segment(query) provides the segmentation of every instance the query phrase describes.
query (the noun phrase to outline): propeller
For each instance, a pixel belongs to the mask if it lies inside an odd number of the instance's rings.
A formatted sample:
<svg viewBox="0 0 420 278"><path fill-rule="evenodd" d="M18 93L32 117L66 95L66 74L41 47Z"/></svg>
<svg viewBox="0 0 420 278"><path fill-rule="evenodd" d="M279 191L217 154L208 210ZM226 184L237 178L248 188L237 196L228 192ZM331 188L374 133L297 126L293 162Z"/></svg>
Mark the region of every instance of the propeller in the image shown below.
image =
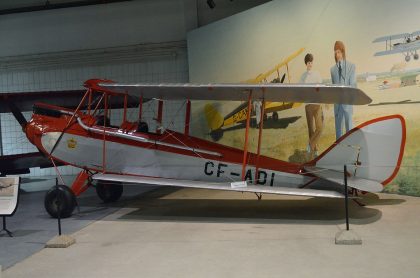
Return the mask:
<svg viewBox="0 0 420 278"><path fill-rule="evenodd" d="M19 109L15 104L15 103L9 100L5 99L5 101L10 111L21 126L23 129L25 128L27 124L27 120Z"/></svg>

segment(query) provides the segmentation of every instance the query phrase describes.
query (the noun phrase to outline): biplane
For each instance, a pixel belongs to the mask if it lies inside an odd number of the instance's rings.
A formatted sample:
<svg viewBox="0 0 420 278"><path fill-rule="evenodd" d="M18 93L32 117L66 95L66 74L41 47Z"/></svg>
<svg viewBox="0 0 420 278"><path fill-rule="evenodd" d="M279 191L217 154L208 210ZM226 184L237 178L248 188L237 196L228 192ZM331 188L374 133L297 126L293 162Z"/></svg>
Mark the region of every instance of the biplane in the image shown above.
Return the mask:
<svg viewBox="0 0 420 278"><path fill-rule="evenodd" d="M378 56L389 55L398 53L402 53L405 57L405 61L409 62L412 56L414 60L418 60L419 58L417 51L420 47L420 30L412 33L405 33L399 34L380 37L375 39L372 43L385 42L386 50L374 53L374 56ZM397 42L394 41L397 40Z"/></svg>
<svg viewBox="0 0 420 278"><path fill-rule="evenodd" d="M204 108L204 112L210 131L210 137L215 141L220 140L226 130L232 129L233 127L245 124L247 117L248 111L246 102L243 102L223 117L213 104L206 104ZM273 83L284 83L286 75L288 79L288 83L290 83L289 63L303 52L305 48L301 48L290 55L285 59L267 72L260 74L254 78L244 81L244 83L250 84L267 83L269 77L276 73L277 73L277 77L270 81ZM275 122L279 120L278 112L301 106L301 103L285 102L274 102L266 101L264 112L261 117L260 111L261 103L262 102L256 101L252 105L256 108L251 110L251 117L255 119L255 126L259 126L261 119L268 120L269 118L269 114L271 114L271 120ZM280 72L280 68L286 68L286 72L281 77Z"/></svg>
<svg viewBox="0 0 420 278"><path fill-rule="evenodd" d="M121 84L106 80L91 79L85 82L86 91L77 107L72 109L44 103L35 103L32 118L24 127L28 139L54 164L60 163L77 167L82 170L71 186L59 185L59 191L53 189L47 192L44 203L47 211L52 217L69 217L76 206L76 198L91 186L95 186L99 198L106 202L116 201L122 196L124 184L146 184L255 193L260 199L263 194L278 194L302 196L337 198L345 197L340 189L344 172L343 165L347 165L348 185L356 191L378 192L395 177L401 164L405 143L405 121L400 115L393 115L374 119L362 124L348 132L317 158L304 164L291 163L264 156L260 154L263 121L259 128L259 143L255 153L248 151L248 137L251 116L248 112L244 134L245 142L243 149L237 149L190 136L189 132L191 100L246 101L248 110L251 111L252 101L261 101L263 110L265 101L311 103L339 103L362 105L370 103L371 99L359 89L336 85L280 84L209 84L205 85L185 84ZM162 122L163 100L184 100L186 109L184 133L166 129L150 130L142 118L142 102L147 99L155 99L159 101L157 120ZM123 116L118 126L111 119L110 103L122 102ZM138 120L129 122L127 115L131 98L138 99ZM315 181L327 181L339 187L333 189L326 187L310 188ZM59 212L57 205L58 198L61 204ZM56 168L59 178L61 172Z"/></svg>

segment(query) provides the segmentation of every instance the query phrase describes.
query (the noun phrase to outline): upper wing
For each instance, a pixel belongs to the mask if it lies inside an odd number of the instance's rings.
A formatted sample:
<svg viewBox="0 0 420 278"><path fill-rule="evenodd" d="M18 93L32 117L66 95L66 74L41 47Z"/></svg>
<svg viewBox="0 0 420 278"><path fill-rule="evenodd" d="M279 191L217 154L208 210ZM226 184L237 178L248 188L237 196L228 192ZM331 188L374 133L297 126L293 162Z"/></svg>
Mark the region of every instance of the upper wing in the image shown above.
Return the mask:
<svg viewBox="0 0 420 278"><path fill-rule="evenodd" d="M281 195L292 195L296 196L317 197L344 198L343 194L335 191L308 189L304 189L289 187L279 187L248 185L245 187L235 187L231 184L226 182L224 183L216 183L187 180L182 180L159 178L144 177L123 175L103 174L96 174L91 177L95 180L109 181L142 184L147 184L168 186L205 189L219 190L243 192L276 194Z"/></svg>
<svg viewBox="0 0 420 278"><path fill-rule="evenodd" d="M273 83L267 84L170 84L124 84L114 83L107 81L103 82L96 80L90 80L85 83L86 87L101 91L124 93L135 96L146 98L151 98L169 100L210 100L233 101L244 101L248 100L249 92L252 91L251 98L254 100L260 100L286 102L327 103L337 103L359 105L369 104L372 100L364 92L359 89L338 85L327 85L319 84L315 85L307 84L277 84Z"/></svg>
<svg viewBox="0 0 420 278"><path fill-rule="evenodd" d="M5 113L10 112L10 103L12 102L17 109L22 112L25 111L31 111L35 102L44 102L52 104L59 106L71 108L75 107L79 104L82 97L86 90L71 90L69 91L56 91L34 92L27 92L5 93L0 93L0 113Z"/></svg>
<svg viewBox="0 0 420 278"><path fill-rule="evenodd" d="M405 33L401 33L403 34L398 34L385 36L379 37L374 40L373 39L373 43L382 42L390 40L401 39L409 37L413 34Z"/></svg>
<svg viewBox="0 0 420 278"><path fill-rule="evenodd" d="M46 103L62 107L73 109L77 107L86 91L87 90L70 90L66 91L56 91L32 92L0 93L0 113L8 113L15 109L21 112L28 111L32 111L34 104L38 102ZM115 108L123 108L123 103L117 99L115 100L111 99L110 107ZM130 98L127 103L128 107L136 107L139 103L139 99ZM148 101L145 98L143 102ZM83 105L82 109L86 107Z"/></svg>
<svg viewBox="0 0 420 278"><path fill-rule="evenodd" d="M265 80L271 75L274 73L279 71L279 69L285 66L291 61L294 59L304 51L304 48L301 48L295 52L278 64L273 68L266 72L262 74L260 74L256 77L252 79L247 80L243 83L250 83L252 84L259 83Z"/></svg>

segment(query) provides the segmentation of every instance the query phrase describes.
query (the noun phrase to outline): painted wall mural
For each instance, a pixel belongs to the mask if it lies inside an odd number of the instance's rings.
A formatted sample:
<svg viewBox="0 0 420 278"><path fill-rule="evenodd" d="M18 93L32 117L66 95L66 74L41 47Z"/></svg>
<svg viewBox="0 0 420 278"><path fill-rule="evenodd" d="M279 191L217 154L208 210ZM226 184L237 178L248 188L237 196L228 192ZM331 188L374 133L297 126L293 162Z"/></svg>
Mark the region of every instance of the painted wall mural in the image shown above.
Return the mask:
<svg viewBox="0 0 420 278"><path fill-rule="evenodd" d="M394 1L390 0L353 1L337 0L318 0L314 1L294 0L276 0L188 33L190 83L269 82L344 84L360 88L372 98L373 102L366 106L322 105L291 103L267 103L265 116L259 114L261 103L254 102L250 146L250 151L255 151L258 140L258 127L263 119L262 154L291 162L303 162L312 159L331 145L339 136L350 128L374 118L386 115L399 114L405 118L407 126L407 139L402 168L394 181L386 187L384 191L420 196L420 170L420 59L420 18L410 14L410 10L415 11L420 9L420 2L415 0ZM191 130L195 136L242 149L244 142L244 120L246 116L246 104L234 102L215 103L207 102L193 102Z"/></svg>

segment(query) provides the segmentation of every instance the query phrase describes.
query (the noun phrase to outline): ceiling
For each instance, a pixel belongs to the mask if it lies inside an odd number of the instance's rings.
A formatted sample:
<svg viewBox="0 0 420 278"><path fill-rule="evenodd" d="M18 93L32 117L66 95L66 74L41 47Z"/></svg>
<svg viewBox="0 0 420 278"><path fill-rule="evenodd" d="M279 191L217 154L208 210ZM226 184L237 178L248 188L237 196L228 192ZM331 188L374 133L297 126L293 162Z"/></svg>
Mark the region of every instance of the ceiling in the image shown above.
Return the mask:
<svg viewBox="0 0 420 278"><path fill-rule="evenodd" d="M0 15L27 12L34 12L48 9L67 8L90 5L103 4L115 2L134 1L151 1L149 0L47 0L0 0ZM270 1L271 0L213 0L215 6L212 10L208 5L207 0L183 0L190 4L195 2L197 9L198 26L202 26L224 18Z"/></svg>

